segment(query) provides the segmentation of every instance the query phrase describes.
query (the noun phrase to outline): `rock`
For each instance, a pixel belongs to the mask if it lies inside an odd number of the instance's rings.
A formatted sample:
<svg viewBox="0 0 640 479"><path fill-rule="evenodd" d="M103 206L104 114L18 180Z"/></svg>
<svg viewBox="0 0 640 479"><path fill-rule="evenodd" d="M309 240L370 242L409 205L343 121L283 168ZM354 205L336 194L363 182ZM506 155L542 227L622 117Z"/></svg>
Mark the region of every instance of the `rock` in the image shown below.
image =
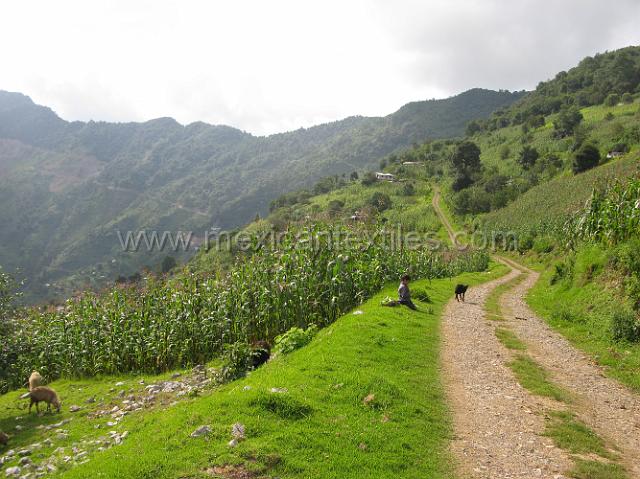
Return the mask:
<svg viewBox="0 0 640 479"><path fill-rule="evenodd" d="M94 403L96 402L96 398L97 397L93 396L89 398L85 401L85 403L90 404Z"/></svg>
<svg viewBox="0 0 640 479"><path fill-rule="evenodd" d="M228 444L229 447L236 447L238 444L239 443L237 439L233 438Z"/></svg>
<svg viewBox="0 0 640 479"><path fill-rule="evenodd" d="M6 477L16 477L20 475L21 471L20 467L16 467L11 467L6 469L5 473Z"/></svg>
<svg viewBox="0 0 640 479"><path fill-rule="evenodd" d="M288 391L288 389L286 388L274 388L276 387L270 389L271 394L272 393L278 393L282 394L283 393L287 393Z"/></svg>
<svg viewBox="0 0 640 479"><path fill-rule="evenodd" d="M121 381L116 383L115 382L115 387L120 387L124 385L125 383Z"/></svg>
<svg viewBox="0 0 640 479"><path fill-rule="evenodd" d="M32 462L30 458L28 457L22 457L19 461L19 465L22 466L26 466L31 464Z"/></svg>
<svg viewBox="0 0 640 479"><path fill-rule="evenodd" d="M203 425L196 429L190 436L195 438L207 435L211 433L211 429L209 425Z"/></svg>
<svg viewBox="0 0 640 479"><path fill-rule="evenodd" d="M82 409L81 407L76 405L71 405L69 409L70 412L73 413L80 411Z"/></svg>
<svg viewBox="0 0 640 479"><path fill-rule="evenodd" d="M23 449L19 451L18 450L17 455L21 457L28 456L32 454L32 451L29 449Z"/></svg>
<svg viewBox="0 0 640 479"><path fill-rule="evenodd" d="M178 372L177 372L173 374L172 374L171 378L174 379L176 379L182 376L182 374Z"/></svg>
<svg viewBox="0 0 640 479"><path fill-rule="evenodd" d="M368 394L363 400L363 401L365 405L369 405L371 403L375 400L375 394Z"/></svg>
<svg viewBox="0 0 640 479"><path fill-rule="evenodd" d="M233 438L238 440L239 441L245 439L245 426L240 423L236 423L232 425L231 434Z"/></svg>

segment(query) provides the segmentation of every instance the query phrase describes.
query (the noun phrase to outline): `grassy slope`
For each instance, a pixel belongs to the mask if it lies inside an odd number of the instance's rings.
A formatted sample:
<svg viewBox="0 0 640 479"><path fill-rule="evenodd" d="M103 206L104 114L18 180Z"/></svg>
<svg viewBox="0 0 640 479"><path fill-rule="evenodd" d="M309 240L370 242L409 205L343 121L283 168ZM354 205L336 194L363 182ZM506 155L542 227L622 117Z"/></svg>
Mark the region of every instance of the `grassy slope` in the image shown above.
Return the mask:
<svg viewBox="0 0 640 479"><path fill-rule="evenodd" d="M379 305L382 298L395 293L395 285L391 285L359 308L364 314L348 314L321 332L309 346L273 361L244 379L230 384L200 398L186 400L170 408L127 416L116 429L131 431L123 445L95 455L90 462L67 471L63 477L206 477L202 469L213 464L247 463L250 468L270 476L289 477L410 477L450 477L450 461L446 451L450 430L439 374L439 318L457 280L475 284L503 274L507 270L501 265L493 265L491 272L468 274L452 279L416 282L414 289L427 288L432 304L419 304L420 312L413 312L405 308L384 308ZM67 406L74 402L84 406L84 398L94 394L107 394L115 379L101 382L59 382L54 384L61 392ZM13 408L18 392L0 397L0 423L6 430L13 430L17 413ZM99 435L92 427L98 421L77 416L66 427L72 433L67 445L87 435ZM231 425L236 422L245 423L248 438L235 449L228 448ZM14 448L45 439L46 432L30 428L14 438ZM207 438L192 439L188 435L202 424L210 424L214 432ZM29 424L58 421L60 416L27 419ZM268 392L273 387L288 389L286 394ZM373 393L376 398L367 406L362 399Z"/></svg>
<svg viewBox="0 0 640 479"><path fill-rule="evenodd" d="M549 267L543 272L540 279L527 296L527 300L534 311L546 319L550 325L565 336L576 346L590 355L603 366L608 374L635 390L640 392L640 344L630 344L623 342L612 342L610 332L610 321L614 312L623 306L622 300L616 292L606 284L607 278L597 273L603 270L606 260L606 252L597 246L583 247L577 254L573 278L567 278L552 284L553 268ZM590 271L596 271L595 277Z"/></svg>
<svg viewBox="0 0 640 479"><path fill-rule="evenodd" d="M527 233L533 230L544 230L549 226L561 225L568 215L581 208L589 197L593 187L607 179L625 177L637 172L640 150L636 144L630 144L631 151L619 160L612 161L580 175L574 175L567 171L551 179L546 172L539 178L540 183L503 208L482 216L487 229L511 230L520 233ZM629 104L623 104L612 107L601 105L582 109L583 118L582 126L588 133L589 141L596 143L603 157L621 135L620 131L629 131L640 127L639 101ZM520 127L508 127L474 137L482 151L481 159L485 167L495 167L499 172L514 177L524 174L515 159L522 148L523 134ZM527 144L536 148L542 158L552 154L558 156L566 169L571 162L573 137L562 139L553 139L553 122L556 115L549 115L544 126L530 131ZM501 151L506 147L510 151L508 158L501 160ZM605 117L610 112L614 119L608 121Z"/></svg>
<svg viewBox="0 0 640 479"><path fill-rule="evenodd" d="M487 229L507 231L514 231L520 234L525 234L535 230L544 231L558 225L562 225L569 215L581 209L589 198L594 187L602 184L609 179L629 177L638 171L638 162L640 155L637 151L628 155L622 159L608 163L594 169L578 175L565 174L532 188L512 203L501 209L483 216Z"/></svg>

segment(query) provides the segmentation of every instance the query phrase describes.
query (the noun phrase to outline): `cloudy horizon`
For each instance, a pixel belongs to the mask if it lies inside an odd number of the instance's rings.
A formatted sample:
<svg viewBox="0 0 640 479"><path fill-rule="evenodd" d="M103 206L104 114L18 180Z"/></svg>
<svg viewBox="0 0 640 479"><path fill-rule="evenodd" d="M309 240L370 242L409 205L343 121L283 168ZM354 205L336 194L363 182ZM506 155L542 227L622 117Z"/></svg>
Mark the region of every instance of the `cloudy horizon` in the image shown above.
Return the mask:
<svg viewBox="0 0 640 479"><path fill-rule="evenodd" d="M377 0L342 3L334 0L306 5L292 0L269 2L246 1L228 2L193 1L187 4L172 0L127 2L120 0L99 4L74 0L57 2L29 1L1 7L0 40L4 46L0 89L28 94L35 102L49 107L66 120L140 121L169 116L184 124L199 121L232 126L259 135L292 130L355 115L384 116L411 101L448 97L473 88L528 90L562 70L572 68L585 56L640 43L640 2L621 0L612 5L593 0L569 0L546 7L532 0L522 2L458 0L384 2Z"/></svg>

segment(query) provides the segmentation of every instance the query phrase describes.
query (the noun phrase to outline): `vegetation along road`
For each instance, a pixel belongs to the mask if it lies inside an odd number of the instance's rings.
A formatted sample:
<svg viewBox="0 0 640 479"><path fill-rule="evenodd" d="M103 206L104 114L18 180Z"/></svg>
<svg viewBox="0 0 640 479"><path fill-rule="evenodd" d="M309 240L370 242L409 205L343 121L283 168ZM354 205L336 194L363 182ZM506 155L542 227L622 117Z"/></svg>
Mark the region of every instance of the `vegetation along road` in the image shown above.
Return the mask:
<svg viewBox="0 0 640 479"><path fill-rule="evenodd" d="M609 478L640 477L640 396L604 374L602 368L548 326L545 321L532 312L524 299L540 275L507 258L497 257L499 261L511 269L507 275L469 291L466 304L450 301L444 312L442 329L443 347L442 356L448 402L452 410L455 434L452 447L460 475L464 477L494 478L545 477ZM439 196L434 194L434 208L450 234L451 227L438 204Z"/></svg>

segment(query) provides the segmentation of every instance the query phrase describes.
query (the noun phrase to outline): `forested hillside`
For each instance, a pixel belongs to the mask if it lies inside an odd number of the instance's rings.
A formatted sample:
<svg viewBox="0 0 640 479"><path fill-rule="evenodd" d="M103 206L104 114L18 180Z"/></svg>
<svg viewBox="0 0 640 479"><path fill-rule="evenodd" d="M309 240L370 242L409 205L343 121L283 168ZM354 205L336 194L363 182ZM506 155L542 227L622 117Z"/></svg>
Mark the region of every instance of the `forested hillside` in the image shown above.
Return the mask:
<svg viewBox="0 0 640 479"><path fill-rule="evenodd" d="M521 93L498 92L476 89L451 98L411 103L383 118L353 117L324 125L260 138L230 127L196 123L184 126L167 117L142 123L66 122L49 109L35 104L26 96L0 91L0 197L3 207L0 213L0 262L7 271L22 270L18 276L25 278L30 299L67 294L75 287L95 287L120 275L130 276L145 266L155 270L167 254L180 257L180 253L123 253L116 232L132 230L194 231L194 245L209 228L234 228L267 211L269 202L281 193L309 185L328 173L341 174L375 167L380 158L400 148L428 139L460 135L469 120L483 117L521 97Z"/></svg>

